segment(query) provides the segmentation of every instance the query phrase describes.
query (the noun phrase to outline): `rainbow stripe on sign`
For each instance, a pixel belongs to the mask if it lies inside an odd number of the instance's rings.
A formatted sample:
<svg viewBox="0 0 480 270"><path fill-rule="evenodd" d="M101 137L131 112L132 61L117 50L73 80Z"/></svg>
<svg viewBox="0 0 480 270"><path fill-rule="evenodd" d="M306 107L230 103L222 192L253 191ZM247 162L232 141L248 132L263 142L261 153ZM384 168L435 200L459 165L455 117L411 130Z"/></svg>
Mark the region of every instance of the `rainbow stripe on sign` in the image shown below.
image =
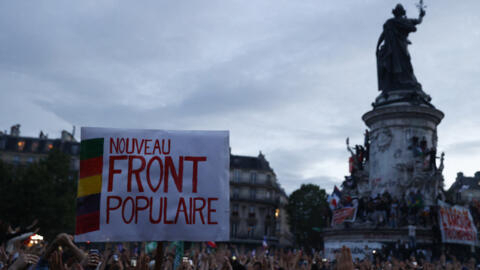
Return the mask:
<svg viewBox="0 0 480 270"><path fill-rule="evenodd" d="M81 141L80 150L80 173L78 185L77 200L76 235L99 230L100 226L100 199L102 184L103 155L104 139L102 138L94 138L96 139L83 140Z"/></svg>

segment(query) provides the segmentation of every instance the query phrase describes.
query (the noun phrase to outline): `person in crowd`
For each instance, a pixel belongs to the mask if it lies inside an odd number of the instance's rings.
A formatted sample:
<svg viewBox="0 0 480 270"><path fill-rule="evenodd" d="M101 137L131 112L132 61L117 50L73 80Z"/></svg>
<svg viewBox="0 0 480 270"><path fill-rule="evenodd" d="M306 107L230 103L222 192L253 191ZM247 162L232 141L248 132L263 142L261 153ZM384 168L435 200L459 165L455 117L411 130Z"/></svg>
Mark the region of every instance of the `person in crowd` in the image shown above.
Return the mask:
<svg viewBox="0 0 480 270"><path fill-rule="evenodd" d="M266 248L262 247L246 249L227 244L218 244L218 248L207 248L205 244L193 245L185 249L183 254L176 254L176 249L171 247L166 243L158 243L156 250L150 253L146 253L138 250L120 249L83 249L76 245L72 236L65 233L59 233L50 243L42 242L33 245L26 240L30 238L23 239L13 236L16 242L10 252L5 249L5 243L12 241L10 230L4 226L1 232L4 240L0 245L0 270L134 270L286 270L315 270L319 269L328 270L332 269L347 270L361 269L365 270L382 269L398 270L415 269L435 270L433 269L472 270L477 269L477 254L459 253L459 257L453 256L452 250L447 250L439 256L435 256L435 252L427 247L416 247L416 243L411 243L398 241L390 245L385 245L378 249L365 246L363 255L356 253L354 257L348 247L343 247L335 252L332 258L325 257L325 253L313 250Z"/></svg>

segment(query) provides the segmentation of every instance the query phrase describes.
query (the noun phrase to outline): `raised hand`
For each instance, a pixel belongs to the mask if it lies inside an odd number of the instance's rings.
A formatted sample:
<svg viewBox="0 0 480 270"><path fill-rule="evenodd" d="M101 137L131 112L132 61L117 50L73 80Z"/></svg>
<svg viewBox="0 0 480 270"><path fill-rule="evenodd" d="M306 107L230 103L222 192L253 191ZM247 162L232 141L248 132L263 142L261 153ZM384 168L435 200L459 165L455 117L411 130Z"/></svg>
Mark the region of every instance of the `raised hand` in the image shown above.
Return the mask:
<svg viewBox="0 0 480 270"><path fill-rule="evenodd" d="M101 262L102 261L99 254L95 253L89 253L83 261L82 264L84 267L85 268L96 268Z"/></svg>
<svg viewBox="0 0 480 270"><path fill-rule="evenodd" d="M66 270L66 268L62 260L62 255L59 251L55 251L53 252L52 252L48 259L49 265L49 269L54 270Z"/></svg>
<svg viewBox="0 0 480 270"><path fill-rule="evenodd" d="M350 249L344 246L343 246L340 254L337 261L337 270L352 270L354 269L353 264L353 262Z"/></svg>
<svg viewBox="0 0 480 270"><path fill-rule="evenodd" d="M37 255L25 253L21 253L23 254L20 254L16 261L9 267L9 270L20 270L25 268L30 265L36 265L38 262L40 258Z"/></svg>

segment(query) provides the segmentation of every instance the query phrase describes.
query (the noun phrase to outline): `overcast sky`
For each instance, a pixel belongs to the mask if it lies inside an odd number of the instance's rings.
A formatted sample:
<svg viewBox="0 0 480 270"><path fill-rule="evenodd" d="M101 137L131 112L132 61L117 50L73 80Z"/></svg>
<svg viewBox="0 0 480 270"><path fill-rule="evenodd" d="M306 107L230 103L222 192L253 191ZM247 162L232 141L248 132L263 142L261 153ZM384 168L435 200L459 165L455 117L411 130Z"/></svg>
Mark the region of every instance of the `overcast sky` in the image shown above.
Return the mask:
<svg viewBox="0 0 480 270"><path fill-rule="evenodd" d="M228 0L152 1L12 1L0 1L0 129L5 130L15 123L20 123L22 136L37 136L41 129L52 137L59 137L62 129L71 131L73 126L86 126L194 130L229 130L232 154L256 156L261 150L275 171L282 186L289 193L305 182L315 183L328 190L340 183L348 169L345 138L350 137L351 143L362 143L365 126L361 119L378 93L376 79L375 46L383 24L398 1L372 0L308 0L232 1ZM428 7L426 17L416 33L410 35L412 60L416 75L436 107L446 114L438 129L439 151L446 151L444 176L449 187L459 170L470 176L480 168L480 122L479 116L480 86L480 0L425 0ZM414 1L403 0L408 15L415 18L418 14Z"/></svg>

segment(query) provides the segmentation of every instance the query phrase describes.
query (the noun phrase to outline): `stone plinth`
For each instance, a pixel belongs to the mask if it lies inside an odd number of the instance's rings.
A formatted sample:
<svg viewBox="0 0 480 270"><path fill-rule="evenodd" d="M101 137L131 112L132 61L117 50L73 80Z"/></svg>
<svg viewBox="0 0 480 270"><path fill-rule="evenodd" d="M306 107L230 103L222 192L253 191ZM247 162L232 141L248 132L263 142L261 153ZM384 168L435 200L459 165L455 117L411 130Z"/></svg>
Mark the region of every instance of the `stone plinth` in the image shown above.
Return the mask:
<svg viewBox="0 0 480 270"><path fill-rule="evenodd" d="M322 232L325 243L338 242L360 242L364 241L382 243L384 244L389 243L394 243L399 240L405 242L409 242L408 227L403 227L401 228L360 228L338 229L326 229ZM419 227L415 229L416 235L416 242L420 244L432 244L434 237L432 229Z"/></svg>
<svg viewBox="0 0 480 270"><path fill-rule="evenodd" d="M408 227L404 227L402 228L363 228L333 229L327 229L322 232L324 243L325 256L330 259L334 259L334 251L339 250L343 246L347 246L351 249L353 258L363 259L367 248L369 252L381 249L383 245L393 244L399 241L408 243L410 239L408 235ZM434 235L431 228L416 228L416 243L419 245L432 245L434 242Z"/></svg>
<svg viewBox="0 0 480 270"><path fill-rule="evenodd" d="M434 172L428 169L428 160L416 153L412 142L414 137L418 138L418 142L425 140L427 149L437 149L437 126L445 115L428 103L420 103L414 104L400 101L396 102L389 102L383 97L383 104L364 114L362 118L370 130L369 169L369 186L372 196L387 191L394 197L401 198L409 188L414 187L427 190L426 199L428 204L433 203L436 192L435 186L426 182ZM377 98L377 105L380 99Z"/></svg>

